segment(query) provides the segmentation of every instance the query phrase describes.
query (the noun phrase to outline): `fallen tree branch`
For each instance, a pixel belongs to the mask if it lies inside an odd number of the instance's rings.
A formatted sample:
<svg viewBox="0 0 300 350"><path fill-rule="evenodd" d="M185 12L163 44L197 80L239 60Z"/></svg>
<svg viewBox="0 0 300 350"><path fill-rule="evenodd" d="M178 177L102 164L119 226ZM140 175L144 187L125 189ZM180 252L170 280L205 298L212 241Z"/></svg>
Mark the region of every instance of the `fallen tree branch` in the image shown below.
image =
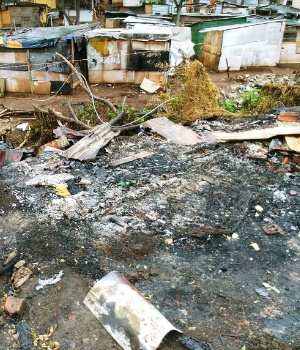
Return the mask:
<svg viewBox="0 0 300 350"><path fill-rule="evenodd" d="M52 114L57 118L61 120L77 124L84 128L90 130L94 128L91 126L81 121L76 118L78 120L72 119L74 118L67 117L61 114L61 113L49 108L48 110L43 109L35 105L32 106L38 111L42 113L48 114Z"/></svg>
<svg viewBox="0 0 300 350"><path fill-rule="evenodd" d="M125 95L122 105L122 109L120 113L108 123L111 125L114 125L122 119L126 114L125 110L124 112L126 97Z"/></svg>
<svg viewBox="0 0 300 350"><path fill-rule="evenodd" d="M82 77L82 74L78 72L76 68L73 66L71 62L67 60L64 56L59 53L56 52L56 56L60 57L70 68L72 71L78 78L82 87L91 98L97 101L101 102L105 104L116 114L118 114L117 108L111 103L108 99L99 97L93 94L89 88L86 84Z"/></svg>

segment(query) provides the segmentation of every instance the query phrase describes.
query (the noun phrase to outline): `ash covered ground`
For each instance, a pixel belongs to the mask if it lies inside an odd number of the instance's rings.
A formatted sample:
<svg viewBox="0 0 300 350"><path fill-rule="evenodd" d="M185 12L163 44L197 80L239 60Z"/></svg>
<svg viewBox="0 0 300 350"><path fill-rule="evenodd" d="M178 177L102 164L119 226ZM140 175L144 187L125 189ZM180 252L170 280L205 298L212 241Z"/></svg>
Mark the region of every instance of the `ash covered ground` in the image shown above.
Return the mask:
<svg viewBox="0 0 300 350"><path fill-rule="evenodd" d="M4 273L0 280L0 293L26 298L28 306L22 318L37 334L44 334L49 327L58 325L52 337L63 349L104 350L120 348L81 301L94 283L110 271L118 270L172 323L186 334L201 342L204 348L217 350L228 349L300 349L299 257L300 245L300 207L299 156L293 153L283 154L278 151L268 152L268 143L254 142L267 153L266 159L253 159L248 152L249 144L244 142L218 143L209 141L193 146L178 146L146 130L141 133L114 139L97 157L96 161L85 163L67 160L62 155L43 155L6 166L1 171L0 223L1 255L3 259L14 249L20 254L33 274L23 286L16 290L11 287L11 272ZM213 130L232 131L271 126L275 123L276 115L272 114L255 119L230 120L220 119L196 122L192 127L201 137ZM1 349L19 349L18 339L14 326L21 318L11 318L1 311ZM151 156L113 168L109 166L110 162L143 151L154 152ZM183 349L174 333L165 339L158 349ZM38 280L52 277L63 270L61 281L37 291ZM67 183L71 195L67 197L57 196L53 183ZM267 235L261 228L267 224L278 224L285 234ZM254 250L251 243L257 243L260 249ZM266 283L275 288L268 290L262 283Z"/></svg>

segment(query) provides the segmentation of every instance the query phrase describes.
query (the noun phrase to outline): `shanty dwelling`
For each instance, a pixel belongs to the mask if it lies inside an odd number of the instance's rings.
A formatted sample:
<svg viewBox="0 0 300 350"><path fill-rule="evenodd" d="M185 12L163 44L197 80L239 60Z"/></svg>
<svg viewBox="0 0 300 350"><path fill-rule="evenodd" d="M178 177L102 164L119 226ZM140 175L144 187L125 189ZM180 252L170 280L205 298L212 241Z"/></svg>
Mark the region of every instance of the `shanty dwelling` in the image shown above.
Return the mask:
<svg viewBox="0 0 300 350"><path fill-rule="evenodd" d="M166 74L161 64L177 64L182 61L183 55L189 57L194 54L190 28L171 27L140 24L128 29L96 29L85 34L87 41L88 79L90 83L128 83L139 84L146 78L158 84L162 84L165 82Z"/></svg>
<svg viewBox="0 0 300 350"><path fill-rule="evenodd" d="M0 28L7 28L30 27L38 27L47 25L47 19L49 9L48 5L44 4L21 4L19 5L2 5L0 8Z"/></svg>
<svg viewBox="0 0 300 350"><path fill-rule="evenodd" d="M246 23L248 17L244 16L226 16L226 17L215 19L210 20L209 18L199 18L199 22L190 24L192 36L192 40L195 45L194 50L195 50L195 54L197 58L201 58L204 38L206 34L201 31L208 28L213 28L222 26L226 26L238 24Z"/></svg>
<svg viewBox="0 0 300 350"><path fill-rule="evenodd" d="M202 62L206 67L216 71L224 71L228 70L237 71L243 68L257 66L276 66L280 59L281 46L285 25L285 20L272 20L269 21L228 26L208 29L201 31L205 33L203 48Z"/></svg>
<svg viewBox="0 0 300 350"><path fill-rule="evenodd" d="M283 37L280 56L280 60L278 65L284 67L289 67L300 68L300 22L294 21L286 20L286 25Z"/></svg>
<svg viewBox="0 0 300 350"><path fill-rule="evenodd" d="M71 61L75 61L76 68L80 71L84 71L84 64L86 61L86 50L85 46L84 33L96 27L93 25L78 25L80 26L62 27L34 28L17 30L12 33L6 31L0 35L0 79L5 81L5 89L9 92L18 92L44 94L49 94L58 92L63 93L70 93L74 87L78 83L78 79L70 71L69 66L56 56L56 52L61 54Z"/></svg>

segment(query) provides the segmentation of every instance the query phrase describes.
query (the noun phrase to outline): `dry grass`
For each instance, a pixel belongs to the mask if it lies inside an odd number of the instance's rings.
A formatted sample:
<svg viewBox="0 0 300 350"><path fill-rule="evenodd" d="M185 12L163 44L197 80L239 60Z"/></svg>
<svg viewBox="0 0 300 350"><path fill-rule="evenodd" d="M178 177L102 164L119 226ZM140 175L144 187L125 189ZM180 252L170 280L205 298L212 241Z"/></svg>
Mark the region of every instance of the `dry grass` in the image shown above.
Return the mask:
<svg viewBox="0 0 300 350"><path fill-rule="evenodd" d="M202 63L196 60L190 63L186 63L181 69L180 76L181 74L183 86L181 91L158 113L158 116L165 116L176 123L189 124L198 119L207 119L214 116L232 116L234 115L222 109L219 105L218 99L220 94L218 88L211 80ZM173 96L171 91L159 95L160 102L166 100Z"/></svg>
<svg viewBox="0 0 300 350"><path fill-rule="evenodd" d="M263 86L261 92L261 98L259 104L257 105L256 112L258 114L262 114L274 109L281 107L294 106L300 106L300 85L288 86L290 85L283 85L269 84Z"/></svg>

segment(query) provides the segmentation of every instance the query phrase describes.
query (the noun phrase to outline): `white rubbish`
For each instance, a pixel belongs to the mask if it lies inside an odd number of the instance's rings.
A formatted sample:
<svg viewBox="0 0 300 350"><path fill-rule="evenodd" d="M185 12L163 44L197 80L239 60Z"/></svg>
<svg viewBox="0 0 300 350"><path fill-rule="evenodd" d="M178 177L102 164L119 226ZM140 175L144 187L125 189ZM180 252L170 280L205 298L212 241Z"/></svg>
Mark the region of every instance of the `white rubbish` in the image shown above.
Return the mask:
<svg viewBox="0 0 300 350"><path fill-rule="evenodd" d="M70 174L64 173L61 174L39 175L25 182L25 183L27 186L34 185L32 186L39 185L51 185L62 184L69 180L74 178L74 176Z"/></svg>
<svg viewBox="0 0 300 350"><path fill-rule="evenodd" d="M158 84L146 78L144 78L140 86L141 89L149 93L155 93L161 86Z"/></svg>
<svg viewBox="0 0 300 350"><path fill-rule="evenodd" d="M24 131L29 130L30 130L30 126L29 126L28 122L24 122L26 123L22 123L16 126L16 129Z"/></svg>
<svg viewBox="0 0 300 350"><path fill-rule="evenodd" d="M43 280L39 279L39 285L35 288L38 290L42 289L43 287L47 285L51 285L55 284L60 281L62 276L63 276L63 272L62 270L57 274L55 275L51 278Z"/></svg>

